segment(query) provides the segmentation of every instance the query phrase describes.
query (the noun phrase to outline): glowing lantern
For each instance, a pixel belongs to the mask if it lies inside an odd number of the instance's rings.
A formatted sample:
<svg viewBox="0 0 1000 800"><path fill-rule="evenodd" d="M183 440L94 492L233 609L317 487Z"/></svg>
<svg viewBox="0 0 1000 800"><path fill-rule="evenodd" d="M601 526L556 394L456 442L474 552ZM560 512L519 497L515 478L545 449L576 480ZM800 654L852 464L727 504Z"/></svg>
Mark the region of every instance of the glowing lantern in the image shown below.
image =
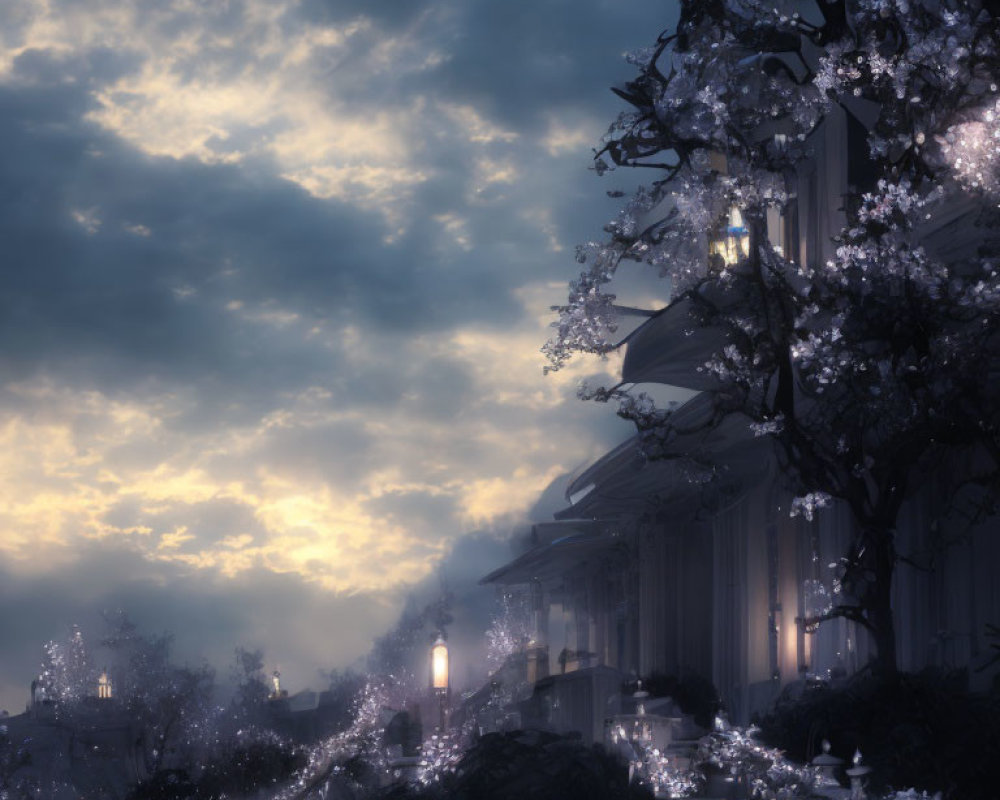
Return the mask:
<svg viewBox="0 0 1000 800"><path fill-rule="evenodd" d="M447 692L449 685L449 660L448 649L443 637L439 634L431 649L432 677L432 688L439 692Z"/></svg>
<svg viewBox="0 0 1000 800"><path fill-rule="evenodd" d="M740 258L748 256L750 247L749 232L745 226L739 207L733 206L730 212L727 225L720 233L720 235L710 241L709 246L710 255L720 257L724 265L729 266L737 264Z"/></svg>
<svg viewBox="0 0 1000 800"><path fill-rule="evenodd" d="M99 677L98 682L98 699L112 699L112 686L110 678L105 670Z"/></svg>

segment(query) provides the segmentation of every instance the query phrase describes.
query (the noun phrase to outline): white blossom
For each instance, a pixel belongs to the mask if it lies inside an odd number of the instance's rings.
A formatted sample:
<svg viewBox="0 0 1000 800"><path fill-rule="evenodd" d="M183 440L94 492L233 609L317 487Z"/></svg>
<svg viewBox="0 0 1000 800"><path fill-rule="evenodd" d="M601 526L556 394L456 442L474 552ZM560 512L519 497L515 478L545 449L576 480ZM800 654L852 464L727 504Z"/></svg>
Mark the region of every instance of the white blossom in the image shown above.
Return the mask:
<svg viewBox="0 0 1000 800"><path fill-rule="evenodd" d="M805 495L793 498L791 504L789 515L791 517L803 516L808 521L813 521L816 510L829 506L833 499L828 493L822 492L810 492Z"/></svg>

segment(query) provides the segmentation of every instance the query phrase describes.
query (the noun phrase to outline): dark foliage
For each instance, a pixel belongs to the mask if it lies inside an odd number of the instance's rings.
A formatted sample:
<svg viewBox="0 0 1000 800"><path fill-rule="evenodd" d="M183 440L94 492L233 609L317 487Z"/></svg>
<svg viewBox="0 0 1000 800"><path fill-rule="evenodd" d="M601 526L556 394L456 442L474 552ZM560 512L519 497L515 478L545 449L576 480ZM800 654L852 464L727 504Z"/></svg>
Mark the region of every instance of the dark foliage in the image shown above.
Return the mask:
<svg viewBox="0 0 1000 800"><path fill-rule="evenodd" d="M654 673L643 681L643 689L647 691L654 697L671 697L685 714L690 714L698 726L711 729L716 715L721 707L718 693L713 683L705 677L697 674L690 674L680 679L660 673ZM633 692L637 685L633 684L626 691Z"/></svg>
<svg viewBox="0 0 1000 800"><path fill-rule="evenodd" d="M185 770L161 770L133 789L126 800L219 800L223 798L249 795L261 789L273 786L285 780L304 765L304 757L301 752L287 745L271 742L255 742L236 748L206 765L196 782Z"/></svg>
<svg viewBox="0 0 1000 800"><path fill-rule="evenodd" d="M249 722L260 722L264 717L264 711L271 688L264 673L264 655L262 649L250 650L238 646L235 650L234 664L231 670L231 676L236 687L231 703L231 710L235 716L245 724Z"/></svg>
<svg viewBox="0 0 1000 800"><path fill-rule="evenodd" d="M339 732L348 727L354 719L354 705L359 695L364 688L367 680L366 676L351 669L339 670L333 669L327 675L329 680L328 693L323 701L327 733Z"/></svg>
<svg viewBox="0 0 1000 800"><path fill-rule="evenodd" d="M195 796L201 800L212 800L222 797L250 793L255 790L274 785L288 778L297 770L304 766L305 758L301 751L283 743L267 741L258 741L236 748L223 759L216 760L207 765L198 782L198 791Z"/></svg>
<svg viewBox="0 0 1000 800"><path fill-rule="evenodd" d="M101 642L111 658L110 670L115 682L115 698L133 725L141 731L147 770L154 775L171 773L167 767L188 764L196 757L191 743L197 739L196 732L210 713L211 699L214 683L214 670L206 664L196 668L176 665L169 659L173 638L172 634L149 635L141 633L124 610L104 615L106 630Z"/></svg>
<svg viewBox="0 0 1000 800"><path fill-rule="evenodd" d="M843 687L817 686L796 697L784 694L771 711L759 720L762 741L786 751L791 758L804 761L816 753L823 738L831 742L833 753L847 758L860 748L865 763L874 768L870 784L876 789L913 787L930 792L943 791L946 798L969 800L996 800L995 764L1000 763L1000 695L978 695L967 692L965 672L944 673L929 670L919 674L900 674L896 680L879 679L869 674L856 676Z"/></svg>
<svg viewBox="0 0 1000 800"><path fill-rule="evenodd" d="M196 792L197 788L185 770L165 769L157 772L149 779L136 786L127 796L126 800L192 800L198 796Z"/></svg>
<svg viewBox="0 0 1000 800"><path fill-rule="evenodd" d="M363 756L357 755L349 758L340 764L340 767L347 778L356 785L363 788L377 785L377 774L375 768Z"/></svg>
<svg viewBox="0 0 1000 800"><path fill-rule="evenodd" d="M484 735L463 757L455 773L443 779L439 785L428 787L397 786L381 794L381 800L520 800L542 798L549 800L651 800L652 795L645 789L628 783L626 766L599 746L587 747L578 738L537 731L516 731Z"/></svg>
<svg viewBox="0 0 1000 800"><path fill-rule="evenodd" d="M14 776L17 771L31 763L31 757L23 743L16 742L8 733L5 725L0 724L0 798L30 796L33 788L28 781Z"/></svg>

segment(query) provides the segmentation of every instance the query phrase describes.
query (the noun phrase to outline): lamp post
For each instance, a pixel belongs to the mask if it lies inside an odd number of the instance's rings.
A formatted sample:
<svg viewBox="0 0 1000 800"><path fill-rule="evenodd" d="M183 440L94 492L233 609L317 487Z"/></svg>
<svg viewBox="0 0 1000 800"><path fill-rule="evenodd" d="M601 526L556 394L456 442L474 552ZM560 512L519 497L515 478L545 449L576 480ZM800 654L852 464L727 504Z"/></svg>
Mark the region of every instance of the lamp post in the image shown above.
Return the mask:
<svg viewBox="0 0 1000 800"><path fill-rule="evenodd" d="M749 232L744 223L741 212L737 206L732 206L725 226L709 243L709 249L710 255L718 257L724 266L732 266L738 263L740 258L748 256L750 247Z"/></svg>
<svg viewBox="0 0 1000 800"><path fill-rule="evenodd" d="M449 654L447 645L441 633L439 633L431 649L431 684L432 692L438 696L440 716L440 731L444 733L446 721L446 706L449 689Z"/></svg>

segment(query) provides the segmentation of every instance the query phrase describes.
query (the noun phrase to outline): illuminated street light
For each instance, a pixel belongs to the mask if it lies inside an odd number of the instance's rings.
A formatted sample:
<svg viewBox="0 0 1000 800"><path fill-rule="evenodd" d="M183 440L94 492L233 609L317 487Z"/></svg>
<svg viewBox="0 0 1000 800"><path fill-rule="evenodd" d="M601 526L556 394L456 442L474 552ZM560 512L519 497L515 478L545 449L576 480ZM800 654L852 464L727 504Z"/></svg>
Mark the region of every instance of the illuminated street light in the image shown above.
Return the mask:
<svg viewBox="0 0 1000 800"><path fill-rule="evenodd" d="M448 692L449 684L449 660L448 647L441 634L439 634L432 647L431 655L432 659L432 688L438 691Z"/></svg>
<svg viewBox="0 0 1000 800"><path fill-rule="evenodd" d="M449 657L448 648L442 634L439 633L431 649L431 690L438 696L440 716L440 731L444 732L446 725L446 706L449 690Z"/></svg>
<svg viewBox="0 0 1000 800"><path fill-rule="evenodd" d="M718 256L726 267L736 265L740 258L748 256L750 247L749 232L744 223L740 209L733 205L728 218L727 224L709 243L710 256Z"/></svg>

